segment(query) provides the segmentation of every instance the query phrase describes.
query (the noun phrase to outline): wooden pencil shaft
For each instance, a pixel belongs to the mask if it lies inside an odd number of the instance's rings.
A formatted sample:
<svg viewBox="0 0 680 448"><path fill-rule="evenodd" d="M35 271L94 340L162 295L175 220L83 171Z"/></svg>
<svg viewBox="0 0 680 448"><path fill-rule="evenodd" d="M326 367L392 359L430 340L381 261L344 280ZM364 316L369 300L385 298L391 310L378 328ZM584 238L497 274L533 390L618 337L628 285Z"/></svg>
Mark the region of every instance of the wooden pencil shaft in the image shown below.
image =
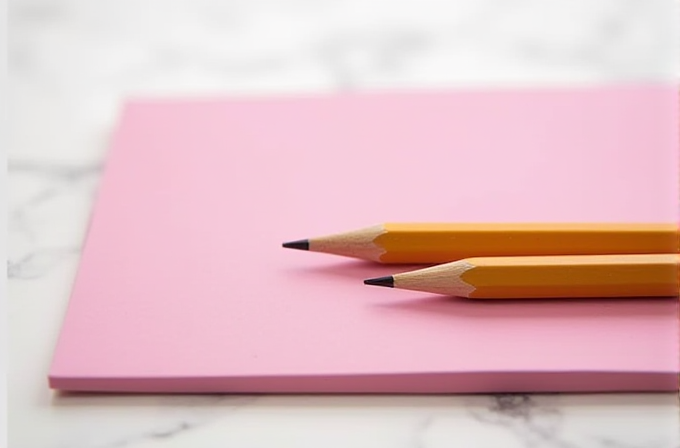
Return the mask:
<svg viewBox="0 0 680 448"><path fill-rule="evenodd" d="M679 277L680 254L634 254L627 255L543 256L517 257L488 257L470 258L414 271L393 275L395 288L482 299L616 297L662 297L677 296L680 288Z"/></svg>
<svg viewBox="0 0 680 448"><path fill-rule="evenodd" d="M354 231L310 239L308 250L371 260L387 264L444 263L471 257L508 256L571 255L676 253L680 250L680 232L677 224L664 223L435 223L387 223Z"/></svg>

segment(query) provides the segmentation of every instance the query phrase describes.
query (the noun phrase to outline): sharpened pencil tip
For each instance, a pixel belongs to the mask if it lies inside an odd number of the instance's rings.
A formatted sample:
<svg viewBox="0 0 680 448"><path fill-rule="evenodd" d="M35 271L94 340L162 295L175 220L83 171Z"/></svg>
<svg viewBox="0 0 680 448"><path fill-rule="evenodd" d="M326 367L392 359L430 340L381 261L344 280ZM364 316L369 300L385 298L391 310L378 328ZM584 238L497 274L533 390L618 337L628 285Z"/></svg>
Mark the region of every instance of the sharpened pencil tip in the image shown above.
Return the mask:
<svg viewBox="0 0 680 448"><path fill-rule="evenodd" d="M369 285L388 287L392 288L393 286L394 288L394 277L392 276L383 276L385 277L381 277L369 279L364 280L364 284Z"/></svg>
<svg viewBox="0 0 680 448"><path fill-rule="evenodd" d="M302 250L309 250L309 240L307 239L302 239L304 240L299 240L288 242L283 243L282 246L285 248L295 249Z"/></svg>

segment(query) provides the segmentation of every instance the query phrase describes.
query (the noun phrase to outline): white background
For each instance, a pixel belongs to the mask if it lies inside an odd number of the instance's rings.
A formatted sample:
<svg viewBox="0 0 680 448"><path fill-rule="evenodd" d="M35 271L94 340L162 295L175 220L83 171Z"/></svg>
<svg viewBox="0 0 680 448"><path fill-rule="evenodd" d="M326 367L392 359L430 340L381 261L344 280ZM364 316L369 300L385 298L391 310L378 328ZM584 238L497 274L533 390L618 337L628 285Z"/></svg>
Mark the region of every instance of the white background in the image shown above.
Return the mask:
<svg viewBox="0 0 680 448"><path fill-rule="evenodd" d="M0 160L3 165L0 169L0 218L3 222L7 223L7 178L6 174L7 138L8 121L7 116L7 43L7 13L5 1L0 0L0 110ZM7 316L7 287L6 276L1 276L0 281L0 441L4 442L7 437L7 401L6 396L7 374L7 343L8 339ZM6 259L7 251L6 227L0 236L0 256Z"/></svg>
<svg viewBox="0 0 680 448"><path fill-rule="evenodd" d="M9 244L8 274L10 347L9 392L10 448L195 447L513 447L680 448L677 395L504 396L338 397L137 397L56 397L48 390L45 377L70 290L107 147L120 102L130 95L248 94L253 93L513 85L559 85L678 79L678 8L674 0L281 0L15 0L11 4L9 178L8 234Z"/></svg>

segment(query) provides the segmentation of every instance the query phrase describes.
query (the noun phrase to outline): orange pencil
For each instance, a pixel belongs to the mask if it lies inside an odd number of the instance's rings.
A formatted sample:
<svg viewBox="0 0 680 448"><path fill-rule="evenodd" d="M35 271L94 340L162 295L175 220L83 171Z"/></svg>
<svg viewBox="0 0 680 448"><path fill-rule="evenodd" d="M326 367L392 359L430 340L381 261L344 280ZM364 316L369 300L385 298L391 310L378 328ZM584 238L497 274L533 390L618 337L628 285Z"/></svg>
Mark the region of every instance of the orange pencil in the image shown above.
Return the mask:
<svg viewBox="0 0 680 448"><path fill-rule="evenodd" d="M588 298L597 297L656 297L677 296L679 291L679 270L680 254L645 254L639 255L536 256L528 257L490 257L472 258L389 276L364 280L364 284L478 299Z"/></svg>
<svg viewBox="0 0 680 448"><path fill-rule="evenodd" d="M680 234L677 224L667 223L387 223L354 231L284 243L282 247L319 252L374 261L387 264L444 263L470 257L563 255L632 254L675 253L680 252Z"/></svg>

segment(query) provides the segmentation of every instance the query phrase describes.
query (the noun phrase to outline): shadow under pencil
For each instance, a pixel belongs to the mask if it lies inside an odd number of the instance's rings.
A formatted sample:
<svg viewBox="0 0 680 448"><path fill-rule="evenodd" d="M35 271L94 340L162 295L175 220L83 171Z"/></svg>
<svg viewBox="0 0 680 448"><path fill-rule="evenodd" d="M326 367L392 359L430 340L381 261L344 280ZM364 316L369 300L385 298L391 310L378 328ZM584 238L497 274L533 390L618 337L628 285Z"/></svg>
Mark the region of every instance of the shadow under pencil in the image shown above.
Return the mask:
<svg viewBox="0 0 680 448"><path fill-rule="evenodd" d="M392 301L387 300L372 304L372 306L398 312L417 313L456 317L464 316L489 320L522 317L541 319L557 318L610 317L643 316L661 316L680 311L680 304L677 297L629 298L548 299L475 299L414 293L413 298L404 299L403 296Z"/></svg>

